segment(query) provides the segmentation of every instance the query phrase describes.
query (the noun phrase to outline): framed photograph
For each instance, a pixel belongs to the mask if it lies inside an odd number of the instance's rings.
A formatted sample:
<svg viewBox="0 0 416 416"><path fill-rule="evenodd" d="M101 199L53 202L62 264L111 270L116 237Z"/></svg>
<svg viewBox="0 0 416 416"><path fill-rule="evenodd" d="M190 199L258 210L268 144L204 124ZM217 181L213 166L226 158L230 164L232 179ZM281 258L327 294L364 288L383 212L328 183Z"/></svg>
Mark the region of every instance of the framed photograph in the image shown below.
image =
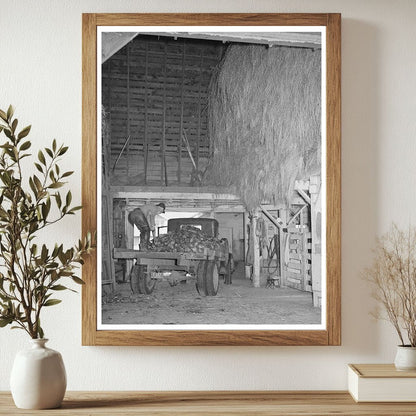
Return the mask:
<svg viewBox="0 0 416 416"><path fill-rule="evenodd" d="M340 14L83 14L83 189L83 232L97 230L97 250L83 266L82 345L340 345L340 223L340 29Z"/></svg>

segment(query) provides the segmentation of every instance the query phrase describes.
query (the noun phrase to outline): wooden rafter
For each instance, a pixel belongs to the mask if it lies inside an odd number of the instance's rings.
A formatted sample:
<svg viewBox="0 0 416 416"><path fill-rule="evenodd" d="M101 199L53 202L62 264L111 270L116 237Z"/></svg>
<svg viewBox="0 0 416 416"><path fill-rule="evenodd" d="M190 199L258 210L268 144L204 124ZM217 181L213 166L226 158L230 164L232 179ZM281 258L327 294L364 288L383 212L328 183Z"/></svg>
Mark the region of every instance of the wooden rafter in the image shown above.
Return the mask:
<svg viewBox="0 0 416 416"><path fill-rule="evenodd" d="M288 226L293 222L308 205L306 204L304 205L300 208L296 212L288 222Z"/></svg>
<svg viewBox="0 0 416 416"><path fill-rule="evenodd" d="M280 230L281 230L286 227L286 226L284 222L281 218L277 217L274 217L267 209L262 206L261 209L261 210L268 219Z"/></svg>
<svg viewBox="0 0 416 416"><path fill-rule="evenodd" d="M305 201L308 205L311 205L311 199L304 190L300 189L301 188L296 188L296 190L299 194Z"/></svg>

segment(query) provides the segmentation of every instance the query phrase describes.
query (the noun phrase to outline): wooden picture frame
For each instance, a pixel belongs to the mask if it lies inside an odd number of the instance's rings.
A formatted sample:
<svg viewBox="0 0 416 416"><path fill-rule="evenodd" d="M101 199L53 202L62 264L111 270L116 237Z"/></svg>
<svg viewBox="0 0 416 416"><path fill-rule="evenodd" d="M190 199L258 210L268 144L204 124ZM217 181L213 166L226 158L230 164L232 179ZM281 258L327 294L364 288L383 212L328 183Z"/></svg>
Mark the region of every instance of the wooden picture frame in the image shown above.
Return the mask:
<svg viewBox="0 0 416 416"><path fill-rule="evenodd" d="M94 13L82 15L82 64L82 137L83 141L82 154L83 177L82 184L82 202L83 208L82 227L83 233L97 228L97 31L98 26L318 26L325 27L326 39L326 214L326 320L325 329L315 330L259 330L255 329L245 330L103 330L97 330L97 254L93 254L86 261L83 267L83 278L86 283L82 292L82 345L185 345L189 346L250 345L298 345L341 345L341 293L340 289L341 257L340 231L341 225L341 173L340 164L341 118L340 75L341 55L341 14L326 13L316 14L110 14Z"/></svg>

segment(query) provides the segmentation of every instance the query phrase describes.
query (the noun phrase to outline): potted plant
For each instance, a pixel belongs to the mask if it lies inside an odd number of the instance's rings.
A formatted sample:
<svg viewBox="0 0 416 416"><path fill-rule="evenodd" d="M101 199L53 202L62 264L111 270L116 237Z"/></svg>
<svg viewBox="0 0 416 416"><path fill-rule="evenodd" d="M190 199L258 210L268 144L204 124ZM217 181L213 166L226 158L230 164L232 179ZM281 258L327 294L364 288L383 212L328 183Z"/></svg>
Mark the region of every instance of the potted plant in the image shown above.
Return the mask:
<svg viewBox="0 0 416 416"><path fill-rule="evenodd" d="M364 270L364 278L368 280L374 288L373 296L381 305L383 309L374 314L376 318L388 320L394 327L400 340L395 360L395 365L398 370L416 370L416 228L410 226L405 232L394 223L388 232L378 239L374 252L375 256L372 266Z"/></svg>
<svg viewBox="0 0 416 416"><path fill-rule="evenodd" d="M76 274L79 266L83 264L83 257L92 250L92 243L90 234L69 249L65 249L61 243L50 247L44 243L39 243L39 233L54 225L68 215L74 215L81 207L72 205L72 191L62 192L65 181L73 172L60 170L59 161L69 148L53 140L51 146L39 151L33 166L35 173L24 178L22 160L30 156L31 142L26 139L31 129L29 125L18 132L18 119L14 117L14 107L10 106L7 111L0 110L0 135L4 135L6 140L0 145L0 327L10 327L24 330L30 337L33 345L31 349L17 354L11 374L11 389L16 405L23 408L45 408L58 407L63 399L66 387L66 377L61 355L45 346L44 330L41 321L41 312L46 308L58 304L62 301L53 295L65 290L73 290L61 283L65 279L69 279L78 284L84 283Z"/></svg>

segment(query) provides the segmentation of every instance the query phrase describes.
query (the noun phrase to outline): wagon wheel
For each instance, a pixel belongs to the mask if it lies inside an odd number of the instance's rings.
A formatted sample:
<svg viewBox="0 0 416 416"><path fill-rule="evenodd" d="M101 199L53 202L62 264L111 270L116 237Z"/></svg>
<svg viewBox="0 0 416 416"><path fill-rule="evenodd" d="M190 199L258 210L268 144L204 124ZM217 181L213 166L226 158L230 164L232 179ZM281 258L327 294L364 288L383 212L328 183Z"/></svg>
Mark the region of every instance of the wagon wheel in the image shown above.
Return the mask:
<svg viewBox="0 0 416 416"><path fill-rule="evenodd" d="M132 269L130 276L130 283L133 293L146 294L151 294L154 289L156 284L156 280L149 277L146 266L142 265L135 265Z"/></svg>
<svg viewBox="0 0 416 416"><path fill-rule="evenodd" d="M205 279L206 270L207 264L208 262L204 260L201 261L200 260L196 268L196 288L198 292L201 296L207 296L206 290Z"/></svg>

